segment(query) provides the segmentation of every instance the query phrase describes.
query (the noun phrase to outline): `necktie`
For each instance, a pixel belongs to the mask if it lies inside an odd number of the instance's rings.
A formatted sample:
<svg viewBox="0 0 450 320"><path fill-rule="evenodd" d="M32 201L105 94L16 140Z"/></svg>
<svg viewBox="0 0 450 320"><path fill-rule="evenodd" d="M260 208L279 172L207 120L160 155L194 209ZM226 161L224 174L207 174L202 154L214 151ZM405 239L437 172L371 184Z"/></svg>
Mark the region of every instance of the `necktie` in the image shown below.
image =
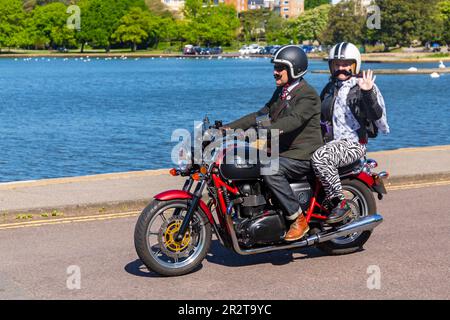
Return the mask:
<svg viewBox="0 0 450 320"><path fill-rule="evenodd" d="M283 87L282 91L281 96L280 95L281 100L286 100L287 97L289 93L288 89L290 85L288 84L287 84Z"/></svg>

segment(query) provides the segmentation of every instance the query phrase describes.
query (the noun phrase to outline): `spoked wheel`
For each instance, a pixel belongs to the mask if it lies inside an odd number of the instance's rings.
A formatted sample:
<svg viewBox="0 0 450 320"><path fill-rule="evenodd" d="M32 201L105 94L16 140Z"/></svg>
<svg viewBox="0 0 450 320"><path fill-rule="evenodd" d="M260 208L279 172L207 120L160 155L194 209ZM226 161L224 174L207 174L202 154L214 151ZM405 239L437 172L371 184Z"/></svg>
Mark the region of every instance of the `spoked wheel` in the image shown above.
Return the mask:
<svg viewBox="0 0 450 320"><path fill-rule="evenodd" d="M167 276L177 276L189 273L198 267L208 252L211 242L211 227L204 213L199 210L194 213L189 226L182 240L177 242L176 237L188 208L188 204L187 200L182 200L160 201L155 200L144 209L139 218L136 225L134 238L136 251L139 257L149 270L155 271L159 274Z"/></svg>
<svg viewBox="0 0 450 320"><path fill-rule="evenodd" d="M350 223L354 221L376 213L376 203L372 192L363 182L356 180L342 180L342 186L344 195L348 203L352 210L351 216L344 221L341 225ZM319 245L318 248L331 255L336 255L352 253L360 250L370 237L372 231L366 231L362 232L356 232L347 236L334 239Z"/></svg>

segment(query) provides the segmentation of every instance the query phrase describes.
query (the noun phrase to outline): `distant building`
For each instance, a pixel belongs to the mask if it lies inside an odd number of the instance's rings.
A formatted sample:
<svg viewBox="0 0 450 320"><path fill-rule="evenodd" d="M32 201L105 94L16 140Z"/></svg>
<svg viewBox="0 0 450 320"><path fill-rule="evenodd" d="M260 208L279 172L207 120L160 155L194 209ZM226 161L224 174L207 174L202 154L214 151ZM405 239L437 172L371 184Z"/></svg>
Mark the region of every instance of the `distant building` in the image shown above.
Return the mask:
<svg viewBox="0 0 450 320"><path fill-rule="evenodd" d="M248 5L249 1L247 0L224 0L222 1L226 4L233 5L238 13L243 11L247 11L248 9Z"/></svg>
<svg viewBox="0 0 450 320"><path fill-rule="evenodd" d="M266 2L263 0L248 0L248 10L255 10L265 8L269 8L267 7L266 6Z"/></svg>
<svg viewBox="0 0 450 320"><path fill-rule="evenodd" d="M295 18L297 17L304 12L304 0L280 0L279 8L281 16L287 19L288 18Z"/></svg>

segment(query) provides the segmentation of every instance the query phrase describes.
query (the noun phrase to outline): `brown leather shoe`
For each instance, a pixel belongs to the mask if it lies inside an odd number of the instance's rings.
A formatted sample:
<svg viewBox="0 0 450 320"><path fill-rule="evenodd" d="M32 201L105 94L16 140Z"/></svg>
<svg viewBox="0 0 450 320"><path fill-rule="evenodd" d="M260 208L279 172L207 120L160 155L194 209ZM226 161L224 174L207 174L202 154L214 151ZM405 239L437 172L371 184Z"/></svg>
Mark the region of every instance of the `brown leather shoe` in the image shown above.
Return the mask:
<svg viewBox="0 0 450 320"><path fill-rule="evenodd" d="M286 241L295 241L300 239L309 231L309 227L305 217L303 214L300 214L298 218L292 223L289 230L286 235L284 239Z"/></svg>

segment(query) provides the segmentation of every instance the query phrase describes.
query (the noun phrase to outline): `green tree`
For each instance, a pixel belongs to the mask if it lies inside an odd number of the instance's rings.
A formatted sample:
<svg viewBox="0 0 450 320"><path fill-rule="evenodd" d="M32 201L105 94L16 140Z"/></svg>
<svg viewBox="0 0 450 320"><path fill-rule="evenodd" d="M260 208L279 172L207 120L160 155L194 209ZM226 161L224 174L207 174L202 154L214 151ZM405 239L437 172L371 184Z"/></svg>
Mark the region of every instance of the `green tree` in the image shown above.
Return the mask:
<svg viewBox="0 0 450 320"><path fill-rule="evenodd" d="M120 23L120 19L126 14L131 7L139 7L143 9L147 9L144 0L81 0L77 3L81 10L81 30L77 34L77 38L81 45L81 52L83 52L85 43L89 43L91 46L103 48L108 52L114 39L112 39L112 35L117 29Z"/></svg>
<svg viewBox="0 0 450 320"><path fill-rule="evenodd" d="M437 0L424 1L414 0L377 0L377 4L380 8L382 14L381 29L373 31L372 38L379 40L385 44L386 48L390 47L394 47L398 45L403 46L409 46L413 40L427 41L438 40L442 34L443 23L438 11Z"/></svg>
<svg viewBox="0 0 450 320"><path fill-rule="evenodd" d="M183 12L187 18L191 19L195 19L200 12L202 11L202 7L204 3L204 1L202 0L186 0L184 5Z"/></svg>
<svg viewBox="0 0 450 320"><path fill-rule="evenodd" d="M300 42L307 40L311 40L312 41L316 40L322 43L322 35L327 27L328 23L329 15L331 8L331 4L325 4L306 11L296 19L293 23L294 31L296 36Z"/></svg>
<svg viewBox="0 0 450 320"><path fill-rule="evenodd" d="M442 21L443 32L442 35L442 41L448 44L450 44L450 0L446 0L444 1L440 1L437 6L439 11L441 21Z"/></svg>
<svg viewBox="0 0 450 320"><path fill-rule="evenodd" d="M37 6L26 21L25 34L19 34L20 39L22 46L32 45L36 48L55 48L61 46L73 47L76 46L75 32L68 28L67 25L68 14L66 13L67 7L62 3L55 2L42 6Z"/></svg>
<svg viewBox="0 0 450 320"><path fill-rule="evenodd" d="M23 9L21 0L1 0L0 3L0 51L2 47L10 47L16 45L17 39L16 34L21 32L23 24L23 20L25 16Z"/></svg>
<svg viewBox="0 0 450 320"><path fill-rule="evenodd" d="M263 8L264 9L250 10L242 12L239 16L240 22L242 27L241 32L241 37L243 41L247 42L251 42L258 41L262 38L265 38L265 30L268 19L271 13L270 10Z"/></svg>
<svg viewBox="0 0 450 320"><path fill-rule="evenodd" d="M136 51L137 45L141 43L146 40L149 36L148 32L150 28L151 21L153 17L149 12L137 7L138 8L131 8L129 12L120 19L120 24L116 30L112 35L112 39L117 41L126 43L130 43L132 51Z"/></svg>
<svg viewBox="0 0 450 320"><path fill-rule="evenodd" d="M312 9L325 4L330 4L330 1L328 0L305 0L305 4L304 5L305 11L308 10Z"/></svg>
<svg viewBox="0 0 450 320"><path fill-rule="evenodd" d="M321 37L324 43L328 44L332 44L344 41L358 44L362 42L364 34L362 29L365 27L366 17L357 10L356 2L352 0L350 1L344 1L337 4L333 9L329 11L328 23Z"/></svg>
<svg viewBox="0 0 450 320"><path fill-rule="evenodd" d="M268 43L277 44L281 45L288 44L293 40L292 29L289 21L283 18L278 14L274 12L269 17L267 21L265 29L266 33L266 40Z"/></svg>
<svg viewBox="0 0 450 320"><path fill-rule="evenodd" d="M240 39L246 42L251 42L264 40L273 42L276 39L287 39L286 28L287 25L286 20L281 18L277 12L264 8L260 9L252 10L241 12L239 16L241 27Z"/></svg>
<svg viewBox="0 0 450 320"><path fill-rule="evenodd" d="M217 6L207 5L201 8L197 13L195 17L191 16L184 33L183 38L192 43L199 44L204 44L208 46L213 44L228 45L236 38L240 24L234 7L221 3Z"/></svg>

